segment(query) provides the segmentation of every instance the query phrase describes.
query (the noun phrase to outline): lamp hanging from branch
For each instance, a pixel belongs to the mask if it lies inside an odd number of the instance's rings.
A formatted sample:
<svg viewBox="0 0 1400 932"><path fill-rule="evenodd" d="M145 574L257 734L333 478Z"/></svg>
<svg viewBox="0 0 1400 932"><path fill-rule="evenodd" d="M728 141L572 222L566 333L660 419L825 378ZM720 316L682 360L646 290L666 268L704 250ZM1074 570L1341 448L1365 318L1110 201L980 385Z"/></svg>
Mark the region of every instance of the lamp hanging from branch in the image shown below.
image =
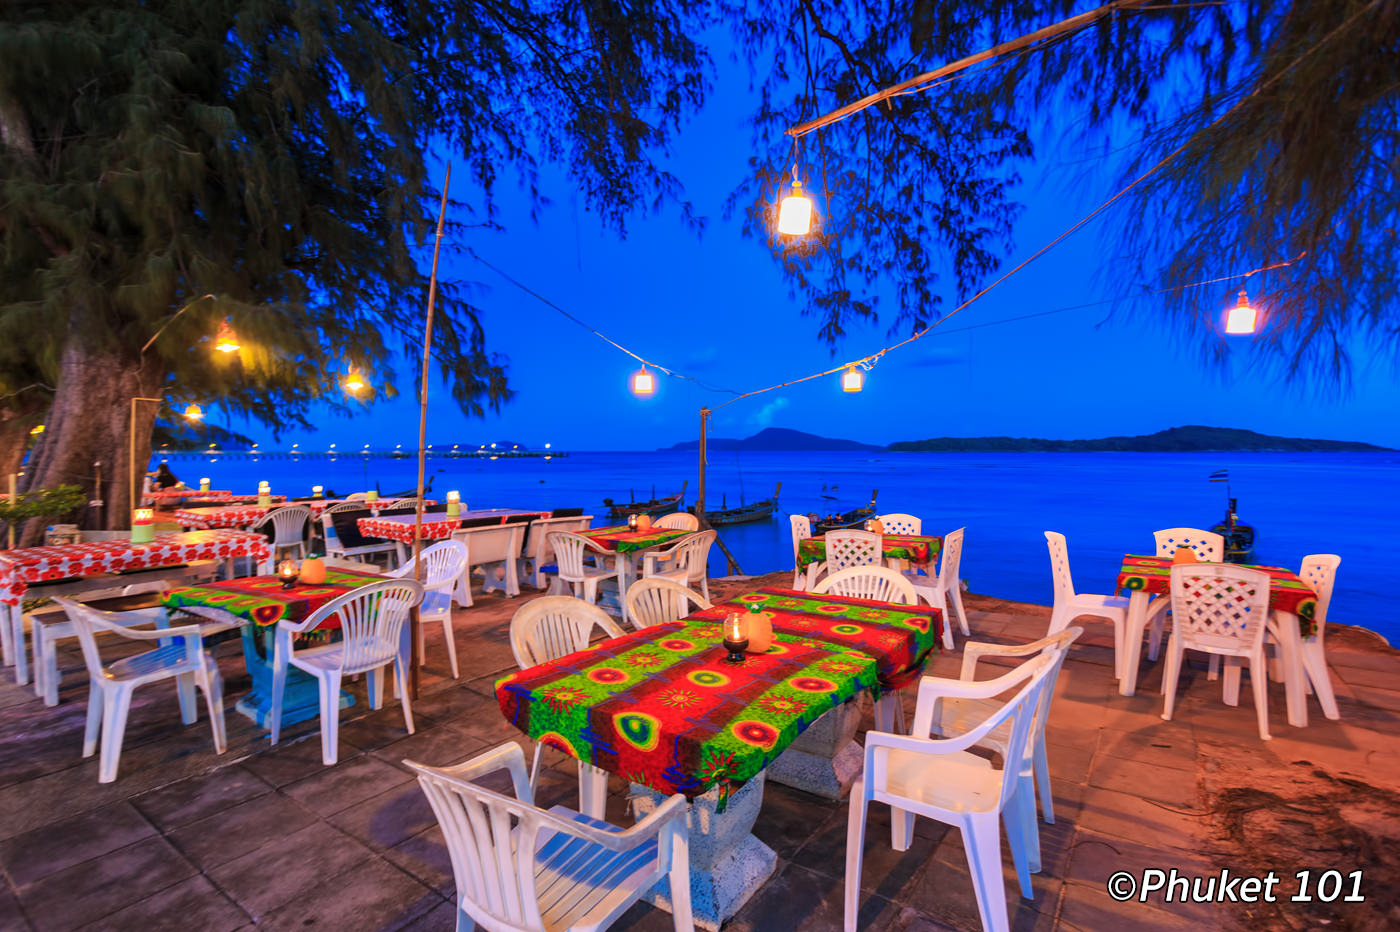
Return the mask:
<svg viewBox="0 0 1400 932"><path fill-rule="evenodd" d="M1245 289L1239 291L1237 305L1228 311L1226 321L1225 332L1232 335L1253 334L1257 328L1257 309L1250 305Z"/></svg>
<svg viewBox="0 0 1400 932"><path fill-rule="evenodd" d="M780 234L800 236L810 233L813 205L811 199L804 195L802 185L797 176L797 165L794 161L792 169L792 186L791 193L781 201L778 222L778 230Z"/></svg>
<svg viewBox="0 0 1400 932"><path fill-rule="evenodd" d="M215 343L215 349L220 352L231 353L239 351L241 346L229 321L226 319L220 322Z"/></svg>
<svg viewBox="0 0 1400 932"><path fill-rule="evenodd" d="M201 420L205 414L199 404L190 404L185 409L183 413L184 417L191 420Z"/></svg>
<svg viewBox="0 0 1400 932"><path fill-rule="evenodd" d="M352 395L356 395L366 388L366 384L356 367L351 366L343 383L344 390Z"/></svg>

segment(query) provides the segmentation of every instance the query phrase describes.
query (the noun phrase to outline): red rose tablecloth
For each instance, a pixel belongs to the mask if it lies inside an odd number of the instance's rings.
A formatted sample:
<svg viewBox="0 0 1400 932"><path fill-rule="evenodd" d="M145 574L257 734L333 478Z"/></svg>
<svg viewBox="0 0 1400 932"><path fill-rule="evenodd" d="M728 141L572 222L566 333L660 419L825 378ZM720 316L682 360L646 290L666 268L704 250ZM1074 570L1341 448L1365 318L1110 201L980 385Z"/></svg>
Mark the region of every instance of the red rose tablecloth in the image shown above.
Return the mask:
<svg viewBox="0 0 1400 932"><path fill-rule="evenodd" d="M354 589L383 579L381 575L327 568L325 583L315 585L297 583L290 589L283 589L277 576L259 576L189 587L177 588L161 593L161 601L167 608L188 610L201 615L200 609L214 609L260 626L273 625L284 619L294 623L302 620L329 601ZM339 628L338 620L331 617L316 630Z"/></svg>
<svg viewBox="0 0 1400 932"><path fill-rule="evenodd" d="M217 528L238 528L247 527L257 522L270 511L272 507L253 504L197 508L185 507L177 510L174 514L174 520L183 527L202 529ZM319 516L331 502L319 500L292 503L309 507L314 518Z"/></svg>
<svg viewBox="0 0 1400 932"><path fill-rule="evenodd" d="M402 543L413 543L415 523L411 515L403 516L373 517L360 518L357 522L358 530L362 536L392 540ZM449 538L460 525L460 518L447 516L441 513L423 514L421 533L421 540L440 540ZM411 520L397 520L404 517Z"/></svg>
<svg viewBox="0 0 1400 932"><path fill-rule="evenodd" d="M588 538L605 550L618 553L630 553L673 541L691 532L678 529L652 527L645 530L634 530L625 525L588 529L577 533Z"/></svg>
<svg viewBox="0 0 1400 932"><path fill-rule="evenodd" d="M144 496L157 502L176 501L192 498L217 499L228 499L232 497L231 490L218 490L180 489L170 488L146 492Z"/></svg>
<svg viewBox="0 0 1400 932"><path fill-rule="evenodd" d="M0 552L0 601L7 605L20 604L30 584L46 581L176 565L201 560L221 560L247 555L260 562L271 556L267 541L262 535L236 530L201 530L157 535L151 543L136 544L125 538L48 547L36 547Z"/></svg>
<svg viewBox="0 0 1400 932"><path fill-rule="evenodd" d="M678 620L605 641L589 649L505 677L496 683L497 700L505 717L527 735L628 780L668 794L680 791L692 799L718 783L723 797L762 770L819 717L862 691L896 687L917 676L940 635L941 613L937 610L767 587ZM775 639L768 653L747 655L742 665L727 664L721 640L723 618L757 604L772 621Z"/></svg>
<svg viewBox="0 0 1400 932"><path fill-rule="evenodd" d="M882 554L885 559L898 559L917 564L930 564L936 560L941 550L942 536L883 534L882 539ZM798 564L805 565L826 560L826 543L823 534L799 541Z"/></svg>
<svg viewBox="0 0 1400 932"><path fill-rule="evenodd" d="M1246 568L1264 571L1270 576L1270 609L1295 614L1298 618L1302 636L1307 637L1313 633L1313 619L1316 607L1316 593L1290 570L1278 567L1241 564ZM1126 554L1115 584L1120 589L1169 596L1172 559L1168 557Z"/></svg>

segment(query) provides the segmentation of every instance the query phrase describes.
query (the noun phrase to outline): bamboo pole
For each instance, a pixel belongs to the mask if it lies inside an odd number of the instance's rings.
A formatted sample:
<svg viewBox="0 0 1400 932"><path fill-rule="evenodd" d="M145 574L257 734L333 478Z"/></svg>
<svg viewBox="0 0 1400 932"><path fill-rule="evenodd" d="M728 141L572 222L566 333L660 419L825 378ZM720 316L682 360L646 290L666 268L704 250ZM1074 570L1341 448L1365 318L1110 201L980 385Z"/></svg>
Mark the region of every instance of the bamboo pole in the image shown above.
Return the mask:
<svg viewBox="0 0 1400 932"><path fill-rule="evenodd" d="M424 575L420 557L422 546L421 534L424 510L427 406L432 336L435 306L436 280L450 180L451 166L449 161L446 168L436 229L434 249L430 277L424 336L420 392L420 415L418 445L418 477L412 555L414 563L414 578L421 583ZM417 646L420 634L421 620L419 606L414 606L410 620L410 697L416 701L419 691L419 662Z"/></svg>

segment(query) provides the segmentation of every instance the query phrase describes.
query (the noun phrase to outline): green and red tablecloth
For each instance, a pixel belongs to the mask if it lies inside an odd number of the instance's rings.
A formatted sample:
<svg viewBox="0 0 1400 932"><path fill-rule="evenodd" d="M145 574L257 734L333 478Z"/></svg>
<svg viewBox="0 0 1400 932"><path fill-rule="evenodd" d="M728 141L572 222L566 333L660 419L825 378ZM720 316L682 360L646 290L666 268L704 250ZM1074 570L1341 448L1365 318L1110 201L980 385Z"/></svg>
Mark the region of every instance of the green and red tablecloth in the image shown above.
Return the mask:
<svg viewBox="0 0 1400 932"><path fill-rule="evenodd" d="M283 589L277 576L257 576L195 586L171 589L160 594L161 602L170 609L215 609L260 626L271 626L282 620L299 622L332 599L372 582L381 581L384 577L374 574L327 568L325 583L316 585L297 583L290 589ZM336 619L329 619L318 628L336 628L340 625Z"/></svg>
<svg viewBox="0 0 1400 932"><path fill-rule="evenodd" d="M1313 620L1316 607L1316 593L1292 571L1278 567L1240 564L1246 568L1264 571L1270 576L1270 609L1294 614L1298 617L1301 632L1304 637L1311 636L1314 627ZM1116 584L1119 589L1166 596L1170 595L1170 573L1173 563L1170 557L1126 554Z"/></svg>
<svg viewBox="0 0 1400 932"><path fill-rule="evenodd" d="M941 552L942 536L883 534L882 539L882 554L885 559L898 559L917 564L932 564ZM798 564L803 565L824 561L826 557L826 543L823 534L799 541Z"/></svg>
<svg viewBox="0 0 1400 932"><path fill-rule="evenodd" d="M659 527L653 526L645 530L634 530L625 525L596 528L575 532L588 538L605 550L618 553L630 553L671 542L691 532L685 530Z"/></svg>
<svg viewBox="0 0 1400 932"><path fill-rule="evenodd" d="M767 588L697 612L679 621L652 626L496 681L497 699L506 718L531 737L628 780L668 794L681 791L690 799L719 784L723 797L762 770L817 718L864 690L894 689L917 677L940 635L941 615L938 609ZM730 665L721 642L723 621L730 612L745 612L755 603L770 617L775 634L773 646L765 654L749 654L743 664Z"/></svg>

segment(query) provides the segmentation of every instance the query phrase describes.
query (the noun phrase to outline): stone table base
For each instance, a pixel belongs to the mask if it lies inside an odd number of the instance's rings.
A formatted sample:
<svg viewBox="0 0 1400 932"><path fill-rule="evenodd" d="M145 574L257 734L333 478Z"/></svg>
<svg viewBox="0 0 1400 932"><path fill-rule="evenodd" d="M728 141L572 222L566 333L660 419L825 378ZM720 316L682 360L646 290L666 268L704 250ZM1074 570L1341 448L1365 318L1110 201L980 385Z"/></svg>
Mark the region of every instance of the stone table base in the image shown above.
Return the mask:
<svg viewBox="0 0 1400 932"><path fill-rule="evenodd" d="M847 795L851 786L863 767L863 749L853 740L861 720L858 697L844 703L821 716L766 768L768 778L778 783L800 789L828 799L839 801Z"/></svg>

